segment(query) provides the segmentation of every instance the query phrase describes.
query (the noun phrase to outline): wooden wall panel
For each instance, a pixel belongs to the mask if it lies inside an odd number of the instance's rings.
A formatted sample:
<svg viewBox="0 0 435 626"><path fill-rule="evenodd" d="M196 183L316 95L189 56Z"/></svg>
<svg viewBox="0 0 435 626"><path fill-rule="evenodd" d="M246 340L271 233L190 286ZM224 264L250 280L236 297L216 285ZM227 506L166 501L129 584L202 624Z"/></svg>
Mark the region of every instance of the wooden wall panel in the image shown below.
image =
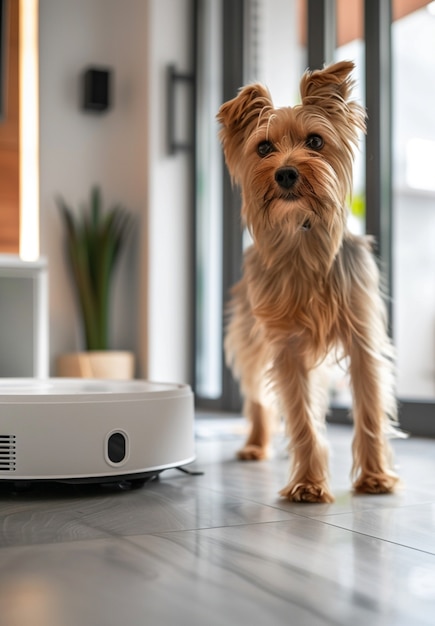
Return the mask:
<svg viewBox="0 0 435 626"><path fill-rule="evenodd" d="M6 109L4 118L0 122L0 253L18 253L19 249L19 0L6 0L6 28L7 34L6 43Z"/></svg>

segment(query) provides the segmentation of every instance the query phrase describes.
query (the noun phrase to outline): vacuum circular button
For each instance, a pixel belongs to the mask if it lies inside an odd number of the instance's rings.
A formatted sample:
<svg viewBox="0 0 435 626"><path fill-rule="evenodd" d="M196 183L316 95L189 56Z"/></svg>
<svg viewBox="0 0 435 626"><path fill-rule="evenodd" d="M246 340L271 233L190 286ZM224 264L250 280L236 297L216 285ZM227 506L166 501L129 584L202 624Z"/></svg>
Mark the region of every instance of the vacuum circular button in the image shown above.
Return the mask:
<svg viewBox="0 0 435 626"><path fill-rule="evenodd" d="M109 460L113 463L120 463L125 459L127 450L126 438L124 434L120 432L114 432L108 437L107 442L107 455Z"/></svg>

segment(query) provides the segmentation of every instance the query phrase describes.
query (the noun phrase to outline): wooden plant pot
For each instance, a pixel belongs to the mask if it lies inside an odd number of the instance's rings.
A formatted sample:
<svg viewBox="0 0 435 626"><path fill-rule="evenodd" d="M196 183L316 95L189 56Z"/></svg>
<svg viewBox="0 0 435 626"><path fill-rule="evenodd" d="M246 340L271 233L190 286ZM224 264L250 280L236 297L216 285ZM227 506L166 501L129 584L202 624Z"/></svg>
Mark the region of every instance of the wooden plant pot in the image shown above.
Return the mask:
<svg viewBox="0 0 435 626"><path fill-rule="evenodd" d="M122 380L126 380L134 378L135 361L133 353L125 351L87 351L60 355L57 360L57 376L63 377L74 378L115 379Z"/></svg>

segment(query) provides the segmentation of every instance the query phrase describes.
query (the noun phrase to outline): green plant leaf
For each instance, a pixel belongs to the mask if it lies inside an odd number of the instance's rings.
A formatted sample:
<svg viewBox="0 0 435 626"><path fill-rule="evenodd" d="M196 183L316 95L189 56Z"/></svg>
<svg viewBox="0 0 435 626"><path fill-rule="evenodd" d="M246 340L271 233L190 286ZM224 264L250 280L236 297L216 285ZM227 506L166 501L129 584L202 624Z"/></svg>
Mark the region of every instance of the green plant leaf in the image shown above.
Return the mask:
<svg viewBox="0 0 435 626"><path fill-rule="evenodd" d="M57 201L64 224L67 240L67 254L72 275L74 279L82 318L87 349L108 349L109 335L111 287L117 260L127 238L132 221L128 212L119 205L105 212L103 211L101 193L98 187L94 186L91 190L89 207L81 207L77 217L60 196Z"/></svg>

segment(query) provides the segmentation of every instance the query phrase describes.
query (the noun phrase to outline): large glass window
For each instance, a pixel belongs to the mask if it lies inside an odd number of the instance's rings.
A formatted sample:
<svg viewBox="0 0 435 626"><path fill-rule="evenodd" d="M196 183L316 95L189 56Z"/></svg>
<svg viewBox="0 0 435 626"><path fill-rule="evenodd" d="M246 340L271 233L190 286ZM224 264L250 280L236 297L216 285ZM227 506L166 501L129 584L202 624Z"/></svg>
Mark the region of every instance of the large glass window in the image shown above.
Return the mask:
<svg viewBox="0 0 435 626"><path fill-rule="evenodd" d="M394 293L393 308L394 334L398 357L398 392L400 397L422 400L435 399L435 115L435 84L431 77L435 76L435 2L428 3L423 7L403 15L403 3L395 0L393 5L395 17L392 34L393 49L393 175L394 220L393 259ZM423 2L407 3L417 8Z"/></svg>
<svg viewBox="0 0 435 626"><path fill-rule="evenodd" d="M261 82L269 88L275 107L289 106L295 104L299 97L299 84L300 78L307 65L306 49L305 42L306 38L305 25L302 17L307 11L302 12L305 3L294 0L250 0L246 5L246 40L245 44L246 56L245 66L246 82Z"/></svg>
<svg viewBox="0 0 435 626"><path fill-rule="evenodd" d="M218 0L202 0L198 5L198 46L199 52L197 62L198 95L197 100L196 195L196 376L195 384L197 396L214 400L220 398L222 391L222 327L223 323L222 276L223 249L222 244L222 163L221 150L218 140L218 129L216 121L216 114L222 101L222 2Z"/></svg>
<svg viewBox="0 0 435 626"><path fill-rule="evenodd" d="M228 12L235 11L240 4L234 0L226 5L225 0L198 0L198 44L197 67L198 88L197 107L196 197L196 315L195 390L199 404L220 408L227 404L223 398L226 391L223 384L224 368L222 347L223 313L224 303L232 281L223 270L224 265L232 262L240 265L240 255L234 254L233 260L234 246L226 238L231 228L241 229L240 218L224 221L224 195L222 191L223 166L222 151L217 138L218 131L215 116L224 99L224 85L233 82L234 77L225 77L224 48L237 48L237 42L228 41L232 37L236 37L234 19ZM243 5L243 41L239 42L243 68L239 81L225 99L235 96L238 89L248 82L260 81L269 87L276 106L290 105L297 101L300 76L306 67L305 42L306 36L300 8L306 1L294 0L244 0ZM231 62L238 66L240 60L234 57ZM234 241L239 241L235 234Z"/></svg>
<svg viewBox="0 0 435 626"><path fill-rule="evenodd" d="M364 106L365 102L364 84L365 80L365 65L364 60L365 50L363 8L361 0L346 0L337 3L337 27L336 31L337 45L334 56L334 61L350 60L355 63L355 69L353 73L354 87L353 95L354 99ZM364 234L365 228L365 146L363 133L361 131L359 145L355 153L353 189L352 196L348 199L349 209L349 219L348 224L351 231L357 234Z"/></svg>
<svg viewBox="0 0 435 626"><path fill-rule="evenodd" d="M354 83L353 98L364 106L365 102L364 84L365 80L365 65L364 61L365 51L363 5L360 0L337 1L336 10L336 48L334 54L334 61L351 60L355 65L353 76ZM365 138L361 130L359 144L355 152L352 195L348 199L348 227L354 234L364 234L366 217L365 180ZM350 407L351 401L351 391L347 360L342 360L332 368L330 387L331 399L334 405Z"/></svg>
<svg viewBox="0 0 435 626"><path fill-rule="evenodd" d="M268 86L277 107L297 102L300 76L310 61L318 68L323 61L350 59L356 63L354 97L368 108L370 130L366 144L363 135L355 163L353 195L350 201L349 227L354 232L375 234L379 243L381 266L392 294L391 313L393 336L398 355L398 396L401 401L401 420L405 428L420 434L434 434L435 378L435 127L435 87L432 78L435 68L435 3L427 0L386 0L378 5L369 0L335 0L336 21L329 1L307 2L303 0L198 0L204 21L199 49L199 105L197 188L198 200L196 393L200 401L216 401L216 408L235 410L237 404L227 399L228 375L223 364L222 349L223 308L227 292L240 268L241 249L248 239L233 235L241 230L238 216L228 227L228 207L232 215L237 215L237 207L228 202L228 185L222 190L222 179L225 175L214 116L223 100L234 96L238 88L247 82L260 81ZM344 406L345 414L351 401L345 368L338 368L330 389L337 406ZM243 9L243 35L234 29L234 19L224 20L225 8L236 6ZM240 65L228 85L227 72L232 63ZM231 37L236 38L240 46L235 49ZM221 61L226 54L227 68Z"/></svg>

